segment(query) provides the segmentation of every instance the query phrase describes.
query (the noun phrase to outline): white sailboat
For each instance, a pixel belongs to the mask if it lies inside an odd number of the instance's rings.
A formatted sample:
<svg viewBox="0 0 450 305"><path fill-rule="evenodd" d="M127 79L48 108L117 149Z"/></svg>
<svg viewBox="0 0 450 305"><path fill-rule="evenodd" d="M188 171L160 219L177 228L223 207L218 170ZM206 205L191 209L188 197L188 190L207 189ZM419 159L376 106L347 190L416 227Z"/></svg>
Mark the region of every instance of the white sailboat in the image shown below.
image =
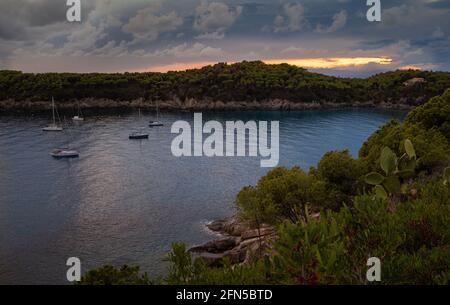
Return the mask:
<svg viewBox="0 0 450 305"><path fill-rule="evenodd" d="M163 126L163 124L164 123L160 122L159 117L159 105L157 102L156 107L157 114L156 121L150 121L149 123L149 127L154 127Z"/></svg>
<svg viewBox="0 0 450 305"><path fill-rule="evenodd" d="M78 103L78 114L71 119L75 122L80 122L84 121L84 118L82 114L79 102Z"/></svg>
<svg viewBox="0 0 450 305"><path fill-rule="evenodd" d="M132 132L129 136L129 139L135 140L140 139L147 139L149 138L149 134L148 134L143 131L144 127L141 127L140 130ZM139 122L141 117L141 112L139 108Z"/></svg>
<svg viewBox="0 0 450 305"><path fill-rule="evenodd" d="M53 120L51 125L47 125L49 126L43 128L43 131L54 131L59 132L63 130L63 128L62 127L57 125L56 123L55 108L54 98L52 96L52 112Z"/></svg>
<svg viewBox="0 0 450 305"><path fill-rule="evenodd" d="M79 155L78 151L69 149L67 148L59 148L61 149L56 149L51 152L50 155L55 158L59 159L64 158L75 158L79 157Z"/></svg>
<svg viewBox="0 0 450 305"><path fill-rule="evenodd" d="M61 159L66 158L64 159L71 158L75 158L79 157L79 152L75 150L70 148L67 146L68 147L54 149L50 154L50 155L56 159ZM70 129L68 129L68 133L70 137L72 140L73 142L73 137L70 131ZM66 144L69 145L69 144L70 143Z"/></svg>

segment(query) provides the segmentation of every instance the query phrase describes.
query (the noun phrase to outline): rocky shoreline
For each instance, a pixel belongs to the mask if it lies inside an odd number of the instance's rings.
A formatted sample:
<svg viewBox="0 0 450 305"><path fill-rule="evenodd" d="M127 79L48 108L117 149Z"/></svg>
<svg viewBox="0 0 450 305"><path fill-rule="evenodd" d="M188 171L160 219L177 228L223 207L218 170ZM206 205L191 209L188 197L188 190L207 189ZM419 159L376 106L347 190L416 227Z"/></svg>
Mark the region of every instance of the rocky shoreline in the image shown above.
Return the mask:
<svg viewBox="0 0 450 305"><path fill-rule="evenodd" d="M83 110L96 109L155 109L157 104L161 110L170 111L221 111L228 110L232 111L253 110L296 110L319 109L342 108L348 107L357 108L370 108L407 110L421 103L418 99L413 106L405 101L398 101L395 103L383 101L381 102L367 101L363 102L357 101L350 103L340 103L323 101L310 103L294 102L287 100L278 99L261 101L227 101L229 102L191 99L181 100L176 98L168 101L145 101L141 99L126 101L106 99L100 99L86 98L60 102L56 101L58 109L63 111L77 109L79 104ZM0 103L0 112L7 112L11 111L20 112L24 112L43 111L51 109L51 103L48 101L26 101L2 100Z"/></svg>
<svg viewBox="0 0 450 305"><path fill-rule="evenodd" d="M251 262L253 258L257 258L269 255L273 249L272 244L277 238L277 233L275 228L265 224L261 225L259 229L247 221L242 221L234 217L223 220L218 220L211 223L207 224L208 229L221 235L221 238L208 242L202 245L192 247L189 251L196 258L202 259L208 266L215 267L221 266L225 258L229 260L231 264L247 264Z"/></svg>

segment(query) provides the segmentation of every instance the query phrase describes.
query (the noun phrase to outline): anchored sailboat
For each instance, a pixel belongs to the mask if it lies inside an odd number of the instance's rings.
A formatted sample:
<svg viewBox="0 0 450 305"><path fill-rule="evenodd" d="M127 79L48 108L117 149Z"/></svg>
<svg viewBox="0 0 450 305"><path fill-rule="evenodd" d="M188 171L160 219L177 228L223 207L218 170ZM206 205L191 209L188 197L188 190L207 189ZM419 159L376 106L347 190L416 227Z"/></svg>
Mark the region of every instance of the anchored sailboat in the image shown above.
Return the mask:
<svg viewBox="0 0 450 305"><path fill-rule="evenodd" d="M61 149L56 149L51 152L50 155L55 158L59 159L64 158L75 158L79 157L79 155L78 151L74 150L71 150L67 148L59 148Z"/></svg>
<svg viewBox="0 0 450 305"><path fill-rule="evenodd" d="M139 131L135 131L133 132L129 135L129 139L135 140L138 139L147 139L149 138L149 134L148 134L143 131L144 127L141 127ZM141 117L141 112L139 108L139 122Z"/></svg>
<svg viewBox="0 0 450 305"><path fill-rule="evenodd" d="M57 125L56 123L55 108L54 98L52 96L52 118L53 116L52 124L47 126L43 128L43 131L56 131L58 132L63 130L63 128L62 127Z"/></svg>
<svg viewBox="0 0 450 305"><path fill-rule="evenodd" d="M150 121L149 123L149 127L154 127L163 126L163 123L159 121L159 105L157 102L156 107L157 114L156 121Z"/></svg>
<svg viewBox="0 0 450 305"><path fill-rule="evenodd" d="M75 122L79 122L84 121L84 118L82 114L79 102L78 103L78 114L71 119Z"/></svg>

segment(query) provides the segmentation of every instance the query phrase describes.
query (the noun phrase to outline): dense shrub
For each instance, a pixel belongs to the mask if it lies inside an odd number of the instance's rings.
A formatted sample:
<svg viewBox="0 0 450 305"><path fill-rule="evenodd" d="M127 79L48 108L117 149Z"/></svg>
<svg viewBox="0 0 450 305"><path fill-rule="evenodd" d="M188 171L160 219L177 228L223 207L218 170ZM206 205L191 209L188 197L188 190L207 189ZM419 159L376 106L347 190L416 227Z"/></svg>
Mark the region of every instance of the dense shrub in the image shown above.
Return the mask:
<svg viewBox="0 0 450 305"><path fill-rule="evenodd" d="M265 258L246 266L232 266L228 264L223 268L210 268L197 261L193 261L183 246L176 245L170 255L172 265L168 282L174 284L360 284L366 284L367 260L371 257L378 257L381 261L382 284L450 284L450 188L444 186L439 179L428 183L420 191L421 195L417 199L397 204L393 212L387 200L375 200L369 195L355 196L353 207L344 207L338 212L328 211L323 213L319 219L306 217L296 222L286 221L279 229L279 239L275 244L275 255L269 259Z"/></svg>
<svg viewBox="0 0 450 305"><path fill-rule="evenodd" d="M367 171L376 171L378 167L380 153L384 147L388 147L398 155L401 155L405 152L403 142L406 139L410 139L414 144L417 154L420 158L418 165L418 170L426 170L431 171L433 167L442 163L450 158L450 148L446 139L436 128L426 129L419 125L411 124L402 124L396 121L391 121L382 127L369 137L362 146L359 152L360 161L365 163Z"/></svg>
<svg viewBox="0 0 450 305"><path fill-rule="evenodd" d="M450 141L450 89L448 89L442 96L438 96L433 98L428 102L423 105L418 107L413 110L407 115L406 122L408 124L418 124L422 125L426 129L436 128Z"/></svg>
<svg viewBox="0 0 450 305"><path fill-rule="evenodd" d="M341 207L343 202L350 203L352 195L356 195L358 187L362 185L362 181L361 176L366 173L366 170L361 162L352 158L347 150L342 151L334 151L326 153L319 162L317 169L318 178L326 183L326 189L329 194L329 204L321 206L335 209Z"/></svg>
<svg viewBox="0 0 450 305"><path fill-rule="evenodd" d="M382 264L382 284L397 283L422 284L437 284L450 283L450 196L446 198L446 204L432 197L428 197L402 203L397 206L395 212L391 212L387 201L373 200L371 196L357 196L353 208L344 207L340 212L330 212L323 214L320 220L310 220L294 223L286 223L280 230L280 239L276 246L279 254L273 258L280 279L287 283L366 284L366 262L369 257L380 257ZM282 274L289 269L287 278Z"/></svg>
<svg viewBox="0 0 450 305"><path fill-rule="evenodd" d="M292 221L297 221L304 211L304 208L309 205L317 208L321 204L327 202L327 195L325 183L306 173L301 169L297 167L290 169L279 167L268 172L258 183L255 187L245 187L237 196L236 204L241 215L253 220L258 214L261 222L276 223L288 219Z"/></svg>
<svg viewBox="0 0 450 305"><path fill-rule="evenodd" d="M146 274L140 274L139 267L132 267L125 265L119 268L112 266L108 265L97 269L91 270L84 275L81 280L80 284L83 285L147 285L151 284L151 282Z"/></svg>
<svg viewBox="0 0 450 305"><path fill-rule="evenodd" d="M202 260L196 260L192 259L191 254L187 252L184 244L175 243L172 247L172 250L169 254L168 258L171 265L167 277L163 282L172 285L233 285L254 285L267 283L268 279L265 272L266 267L263 261L257 261L250 265L239 265L233 266L226 260L221 268L211 268L206 266Z"/></svg>

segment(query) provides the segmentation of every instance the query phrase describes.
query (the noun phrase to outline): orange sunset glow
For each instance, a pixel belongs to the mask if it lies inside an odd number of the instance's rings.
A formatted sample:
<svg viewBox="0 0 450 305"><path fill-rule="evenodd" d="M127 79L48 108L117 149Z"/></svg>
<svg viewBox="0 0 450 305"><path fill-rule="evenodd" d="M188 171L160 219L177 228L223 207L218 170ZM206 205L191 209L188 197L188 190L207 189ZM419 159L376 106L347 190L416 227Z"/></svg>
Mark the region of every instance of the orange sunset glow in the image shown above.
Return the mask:
<svg viewBox="0 0 450 305"><path fill-rule="evenodd" d="M308 58L286 59L267 59L262 61L267 64L280 64L285 63L305 68L319 69L322 68L326 69L335 68L345 68L365 65L370 64L388 65L392 63L393 59L385 57L350 57L346 58L335 57L331 58ZM151 67L137 70L136 72L162 72L162 73L170 71L184 71L189 69L193 69L215 64L217 62L191 62L189 63L178 63ZM227 62L231 64L235 62Z"/></svg>
<svg viewBox="0 0 450 305"><path fill-rule="evenodd" d="M381 65L388 65L392 63L392 59L384 57L351 57L347 58L343 57L344 58L315 58L293 59L277 59L263 60L267 64L277 64L286 63L297 66L307 68L313 68L317 69L324 68L328 69L333 68L344 68L348 67L359 66L373 63Z"/></svg>

